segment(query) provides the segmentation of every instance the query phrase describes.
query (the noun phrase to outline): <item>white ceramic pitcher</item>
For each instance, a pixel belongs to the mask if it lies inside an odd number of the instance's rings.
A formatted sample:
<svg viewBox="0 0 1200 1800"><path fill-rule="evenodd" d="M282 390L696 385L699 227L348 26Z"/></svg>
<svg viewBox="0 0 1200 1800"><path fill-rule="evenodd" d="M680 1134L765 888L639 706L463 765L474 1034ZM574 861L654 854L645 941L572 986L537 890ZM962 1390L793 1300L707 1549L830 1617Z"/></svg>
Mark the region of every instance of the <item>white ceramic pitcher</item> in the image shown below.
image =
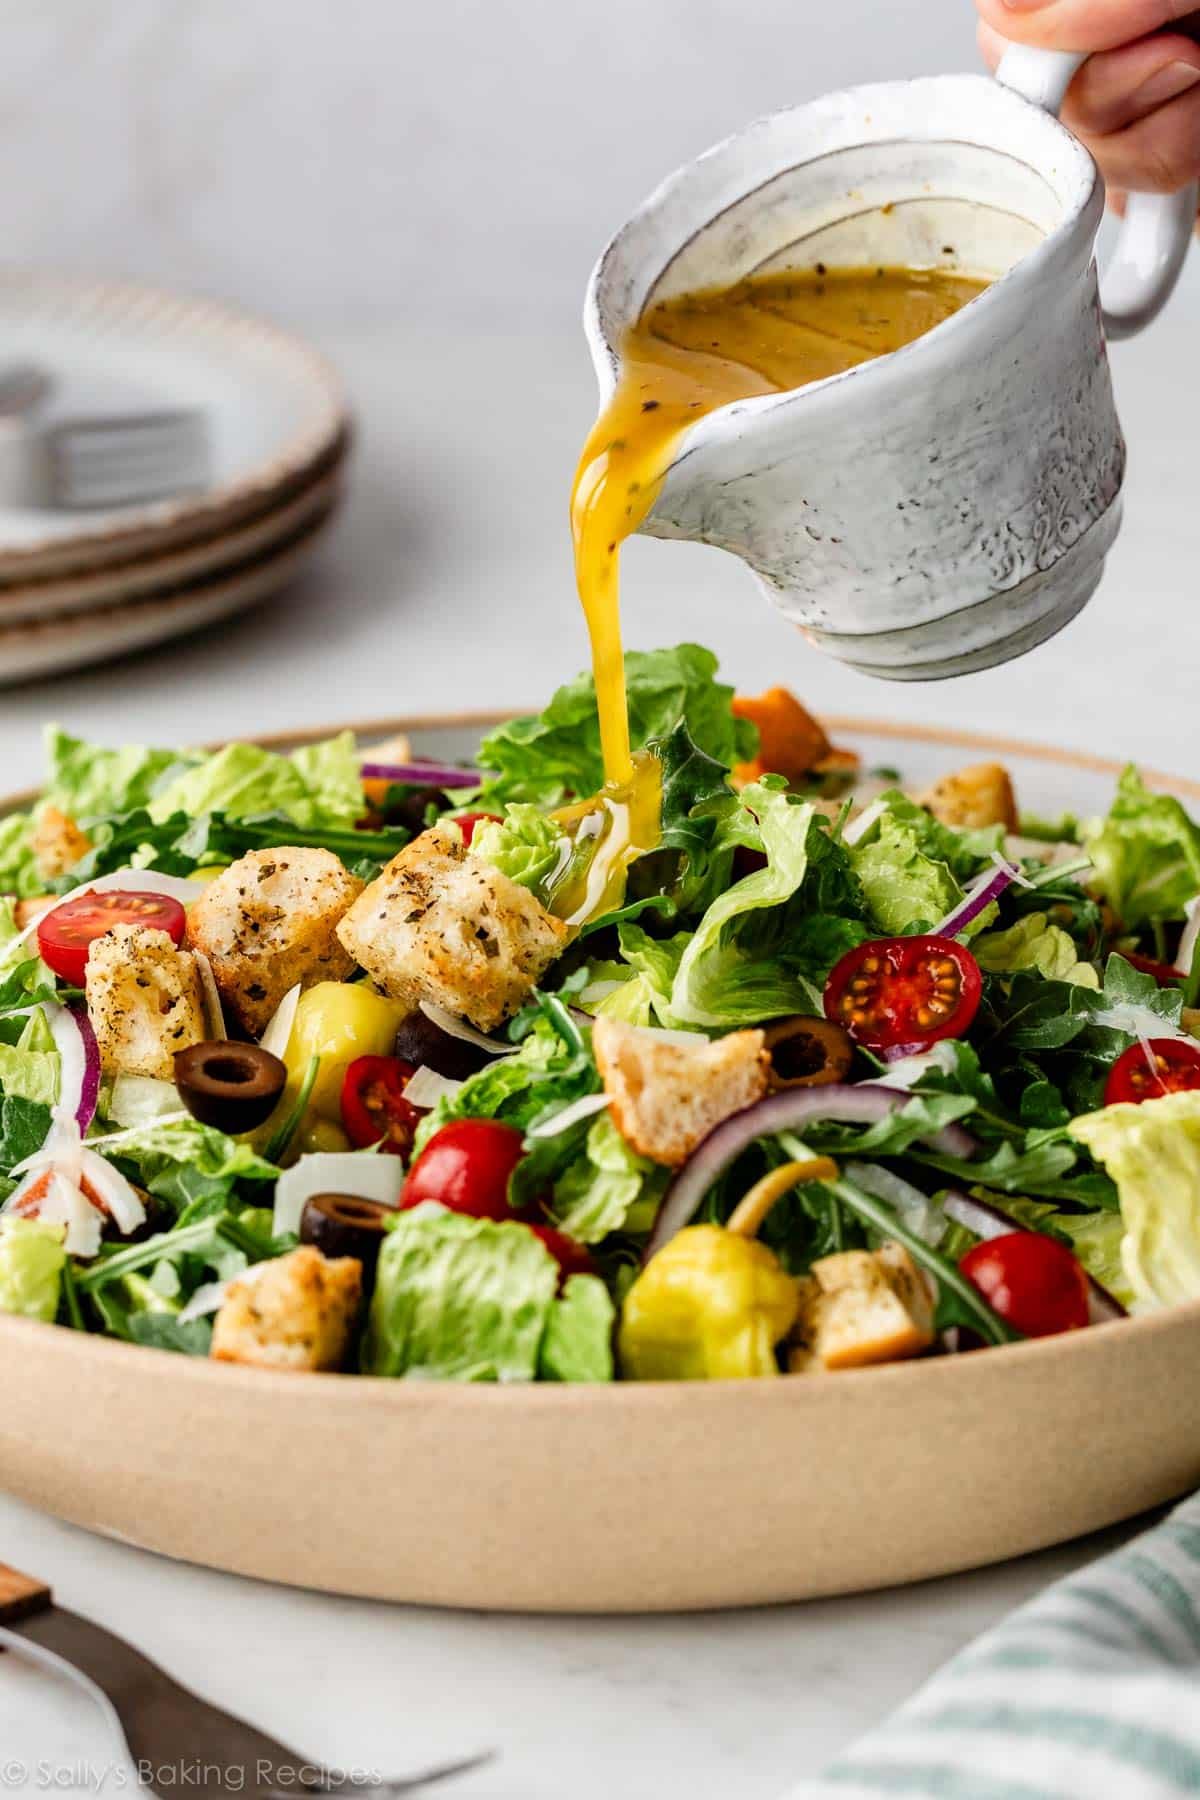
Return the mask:
<svg viewBox="0 0 1200 1800"><path fill-rule="evenodd" d="M1096 164L1054 115L1082 58L1013 48L998 76L948 76L857 87L760 120L668 178L608 245L589 283L585 322L603 399L612 391L621 335L651 301L775 269L839 265L939 266L995 277L994 285L931 333L894 353L797 391L721 407L686 433L643 531L708 542L742 556L778 607L816 644L863 671L895 679L931 679L986 667L1028 651L1070 621L1094 592L1119 523L1125 452L1111 389L1104 339L1137 331L1157 313L1177 280L1196 215L1196 189L1168 198L1132 196L1100 307L1093 247L1105 200Z"/></svg>

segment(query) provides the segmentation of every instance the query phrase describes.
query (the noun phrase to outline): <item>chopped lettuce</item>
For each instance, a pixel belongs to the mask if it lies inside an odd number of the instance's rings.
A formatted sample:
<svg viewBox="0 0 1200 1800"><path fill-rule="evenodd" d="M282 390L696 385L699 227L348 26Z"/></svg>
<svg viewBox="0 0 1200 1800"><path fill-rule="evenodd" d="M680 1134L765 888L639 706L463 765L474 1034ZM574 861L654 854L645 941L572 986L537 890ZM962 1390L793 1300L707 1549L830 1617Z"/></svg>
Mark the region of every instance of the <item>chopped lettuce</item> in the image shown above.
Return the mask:
<svg viewBox="0 0 1200 1800"><path fill-rule="evenodd" d="M612 1341L615 1307L602 1281L593 1275L578 1274L568 1277L560 1297L552 1304L539 1354L538 1374L541 1379L561 1382L592 1383L611 1381L614 1376Z"/></svg>
<svg viewBox="0 0 1200 1800"><path fill-rule="evenodd" d="M710 904L683 950L673 977L666 1008L656 1007L662 1022L678 1026L726 1029L796 1012L820 1011L821 986L835 960L870 934L862 918L862 897L843 848L826 830L810 804L799 801L769 779L748 785L740 794L741 809L752 822L765 865L727 888Z"/></svg>
<svg viewBox="0 0 1200 1800"><path fill-rule="evenodd" d="M427 1202L399 1215L381 1249L376 1286L362 1347L362 1372L377 1376L530 1381L537 1376L540 1351L558 1286L559 1266L537 1237L524 1226L469 1217Z"/></svg>
<svg viewBox="0 0 1200 1800"><path fill-rule="evenodd" d="M471 846L472 853L493 865L515 882L544 894L550 877L561 868L570 852L568 841L555 822L531 803L508 804L503 822L485 822L476 827Z"/></svg>
<svg viewBox="0 0 1200 1800"><path fill-rule="evenodd" d="M1099 990L1101 980L1093 965L1080 959L1075 942L1065 930L1051 923L1045 912L1030 912L1008 929L984 932L975 939L972 950L981 968L988 974L1007 974L1032 968L1048 978Z"/></svg>
<svg viewBox="0 0 1200 1800"><path fill-rule="evenodd" d="M57 1315L65 1259L64 1228L36 1220L9 1215L0 1217L0 1312L51 1323Z"/></svg>
<svg viewBox="0 0 1200 1800"><path fill-rule="evenodd" d="M489 774L480 798L485 806L521 800L549 808L570 796L584 797L599 790L604 777L594 683L588 672L559 688L542 714L511 721L493 731L480 746L479 763ZM726 768L754 756L758 732L745 721L735 720L731 706L733 689L714 680L718 661L710 651L691 643L668 649L626 653L625 661L631 740L635 749L670 733L684 719L694 745Z"/></svg>
<svg viewBox="0 0 1200 1800"><path fill-rule="evenodd" d="M608 1112L600 1112L590 1122L581 1152L573 1157L554 1183L551 1208L557 1227L586 1245L597 1243L614 1231L649 1228L665 1183L666 1173L633 1151L613 1123Z"/></svg>
<svg viewBox="0 0 1200 1800"><path fill-rule="evenodd" d="M354 821L364 810L359 758L353 733L344 732L333 738L284 756L249 744L232 743L194 767L183 771L158 789L148 807L152 818L161 822L181 812L192 817L217 812L234 819L270 812L281 813L303 828Z"/></svg>
<svg viewBox="0 0 1200 1800"><path fill-rule="evenodd" d="M0 1040L0 1092L7 1096L53 1106L58 1098L60 1060L57 1051L25 1048L21 1043L12 1046Z"/></svg>
<svg viewBox="0 0 1200 1800"><path fill-rule="evenodd" d="M44 883L38 871L33 849L34 817L29 813L14 813L0 820L0 895L11 894L19 898L32 898L44 892Z"/></svg>
<svg viewBox="0 0 1200 1800"><path fill-rule="evenodd" d="M132 1179L181 1214L186 1210L190 1218L215 1214L230 1204L241 1182L257 1185L276 1180L278 1167L260 1156L247 1141L232 1138L193 1119L155 1120L122 1133L104 1150L107 1155L125 1165Z"/></svg>
<svg viewBox="0 0 1200 1800"><path fill-rule="evenodd" d="M1071 1121L1069 1135L1086 1145L1116 1181L1125 1231L1120 1258L1135 1299L1148 1306L1164 1305L1200 1296L1200 1092L1184 1090L1135 1104L1116 1104Z"/></svg>
<svg viewBox="0 0 1200 1800"><path fill-rule="evenodd" d="M898 935L933 927L961 900L963 891L947 864L929 855L922 846L922 837L909 822L885 813L867 842L855 846L850 854L854 870L862 886L872 914L885 934Z"/></svg>
<svg viewBox="0 0 1200 1800"><path fill-rule="evenodd" d="M1083 841L1094 866L1093 886L1105 897L1125 928L1131 931L1150 921L1182 918L1187 903L1200 892L1200 830L1177 798L1149 791L1134 766L1123 771L1114 800L1106 818L1087 827Z"/></svg>

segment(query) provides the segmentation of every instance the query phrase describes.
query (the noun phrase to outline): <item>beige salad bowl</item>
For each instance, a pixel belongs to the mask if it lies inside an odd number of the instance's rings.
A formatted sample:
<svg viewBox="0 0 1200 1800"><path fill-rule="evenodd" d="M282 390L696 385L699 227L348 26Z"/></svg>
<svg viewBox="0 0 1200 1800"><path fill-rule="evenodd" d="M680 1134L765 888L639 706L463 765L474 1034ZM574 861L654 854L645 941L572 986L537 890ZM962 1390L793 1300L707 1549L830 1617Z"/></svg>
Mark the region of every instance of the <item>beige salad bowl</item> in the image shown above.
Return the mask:
<svg viewBox="0 0 1200 1800"><path fill-rule="evenodd" d="M269 1373L175 1355L0 1316L0 1488L77 1524L174 1557L269 1580L389 1600L483 1609L624 1612L706 1608L792 1600L911 1581L999 1560L1100 1528L1200 1485L1200 1301L1150 1316L995 1350L828 1376L720 1383L505 1388ZM928 782L964 753L1002 753L1032 807L1099 811L1110 793L1115 765L971 737L830 721L836 735L874 763L900 763L911 780ZM408 729L418 755L470 755L478 726L416 721L369 728L371 736ZM1160 785L1200 798L1200 787L1160 777Z"/></svg>

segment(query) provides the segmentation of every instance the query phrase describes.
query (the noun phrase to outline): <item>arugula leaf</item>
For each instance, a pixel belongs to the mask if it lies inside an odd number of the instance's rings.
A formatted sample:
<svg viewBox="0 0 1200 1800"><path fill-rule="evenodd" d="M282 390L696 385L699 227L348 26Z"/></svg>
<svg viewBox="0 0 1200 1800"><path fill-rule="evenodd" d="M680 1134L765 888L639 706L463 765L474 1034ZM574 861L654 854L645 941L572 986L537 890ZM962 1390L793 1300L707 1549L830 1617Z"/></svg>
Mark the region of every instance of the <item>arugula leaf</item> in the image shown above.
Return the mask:
<svg viewBox="0 0 1200 1800"><path fill-rule="evenodd" d="M494 807L509 801L524 801L551 808L569 797L585 797L602 787L603 772L594 682L588 672L559 688L542 714L513 720L492 732L481 745L478 762L490 774L481 791L480 805ZM711 652L692 643L673 648L625 654L625 667L632 745L636 749L668 735L682 718L695 745L726 768L754 756L758 733L731 713L733 689L714 680L718 662Z"/></svg>

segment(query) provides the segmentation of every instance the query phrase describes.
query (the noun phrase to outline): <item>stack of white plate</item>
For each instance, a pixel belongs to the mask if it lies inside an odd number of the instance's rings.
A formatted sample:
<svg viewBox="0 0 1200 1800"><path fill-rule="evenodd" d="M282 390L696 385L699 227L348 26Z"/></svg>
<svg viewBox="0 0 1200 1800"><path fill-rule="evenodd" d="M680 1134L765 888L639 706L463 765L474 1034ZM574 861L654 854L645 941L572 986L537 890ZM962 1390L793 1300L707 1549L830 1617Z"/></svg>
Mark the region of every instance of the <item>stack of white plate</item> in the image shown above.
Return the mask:
<svg viewBox="0 0 1200 1800"><path fill-rule="evenodd" d="M89 664L148 646L221 619L278 591L308 557L338 504L350 420L337 376L313 349L282 331L217 304L124 284L0 272L0 343L5 364L34 363L52 375L56 411L65 416L194 407L205 415L211 462L210 486L202 493L100 512L0 509L0 682L8 684Z"/></svg>

